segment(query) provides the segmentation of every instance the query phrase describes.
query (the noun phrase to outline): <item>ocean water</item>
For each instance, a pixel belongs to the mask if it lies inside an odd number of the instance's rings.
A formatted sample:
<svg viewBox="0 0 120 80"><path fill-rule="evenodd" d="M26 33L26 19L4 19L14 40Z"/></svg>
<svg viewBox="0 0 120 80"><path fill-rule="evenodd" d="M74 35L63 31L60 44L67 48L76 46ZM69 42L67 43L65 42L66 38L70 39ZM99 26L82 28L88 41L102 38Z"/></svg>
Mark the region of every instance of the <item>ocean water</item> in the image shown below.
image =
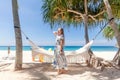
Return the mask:
<svg viewBox="0 0 120 80"><path fill-rule="evenodd" d="M113 46L91 46L91 50L94 51L117 51L119 49ZM82 47L83 46L65 46L64 49L66 51L73 51L78 49ZM47 50L51 49L54 50L54 46L40 46L43 48ZM23 46L23 50L26 51L27 51L31 50L31 46ZM8 50L8 46L0 46L0 50ZM14 46L10 46L10 50L15 50L17 48Z"/></svg>

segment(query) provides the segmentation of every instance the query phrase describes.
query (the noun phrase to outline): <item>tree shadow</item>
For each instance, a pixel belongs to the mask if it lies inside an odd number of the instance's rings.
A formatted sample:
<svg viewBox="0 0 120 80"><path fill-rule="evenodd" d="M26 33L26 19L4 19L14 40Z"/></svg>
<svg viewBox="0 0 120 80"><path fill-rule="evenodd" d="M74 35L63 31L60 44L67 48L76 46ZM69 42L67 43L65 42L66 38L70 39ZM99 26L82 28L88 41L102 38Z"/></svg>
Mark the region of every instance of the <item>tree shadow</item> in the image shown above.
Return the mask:
<svg viewBox="0 0 120 80"><path fill-rule="evenodd" d="M50 68L48 66L51 64L37 63L26 63L24 64L23 65L23 70L21 70L21 73L26 73L32 76L32 79L29 80L51 80L49 76L44 73L45 69Z"/></svg>
<svg viewBox="0 0 120 80"><path fill-rule="evenodd" d="M105 68L102 72L99 67L98 69L97 69L84 66L77 64L72 64L71 66L71 63L68 67L68 69L69 69L67 73L65 73L66 77L68 74L69 78L71 75L71 79L73 75L74 76L76 75L81 76L78 78L82 79L80 78L83 77L89 76L95 78L92 80L114 80L120 78L120 74L119 76L120 71L114 68L110 67ZM55 77L60 75L48 75L54 77Z"/></svg>
<svg viewBox="0 0 120 80"><path fill-rule="evenodd" d="M102 71L99 69L92 68L80 65L81 64L70 64L68 65L68 69L69 69L67 73L64 74L65 76L64 77L70 76L68 77L72 78L72 77L77 75L77 78L78 76L80 80L83 77L91 77L96 78L92 80L112 80L119 79L120 77L119 72L120 74L120 71L116 69L111 67L107 68L106 68ZM26 79L31 80L53 80L50 78L63 78L63 74L62 76L61 75L57 75L57 70L54 69L51 64L47 63L24 63L23 65L23 69L19 71L15 71L14 73L19 73L20 75L18 76L21 76L22 78L22 76L27 74L29 77ZM4 70L2 71L9 71L7 67L6 69L6 67L13 65L11 64L7 64L3 65L4 67L3 66Z"/></svg>
<svg viewBox="0 0 120 80"><path fill-rule="evenodd" d="M11 65L11 63L0 63L0 71L6 71L10 69L4 69L7 67Z"/></svg>
<svg viewBox="0 0 120 80"><path fill-rule="evenodd" d="M6 63L8 64L3 64L0 66L0 70L1 74L3 71L5 73L6 71L6 77L10 75L8 73L14 74L12 75L11 75L13 79L14 77L13 75L15 74L16 75L17 73L17 76L15 76L15 79L16 80L16 77L21 77L22 79L23 80L52 80L48 77L50 76L48 76L42 71L44 70L43 66L48 66L46 64L36 63L23 63L23 69L21 70L16 71L12 70L14 69L14 64L10 63L11 64ZM26 75L28 76L25 76Z"/></svg>

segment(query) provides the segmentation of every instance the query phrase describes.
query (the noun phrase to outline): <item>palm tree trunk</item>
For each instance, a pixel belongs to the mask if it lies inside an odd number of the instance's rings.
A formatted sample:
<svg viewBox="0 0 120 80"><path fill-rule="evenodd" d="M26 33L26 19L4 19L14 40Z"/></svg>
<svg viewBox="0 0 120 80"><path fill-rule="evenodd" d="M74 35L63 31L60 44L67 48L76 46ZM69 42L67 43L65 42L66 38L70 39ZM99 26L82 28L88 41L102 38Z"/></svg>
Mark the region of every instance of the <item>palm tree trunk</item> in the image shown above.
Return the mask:
<svg viewBox="0 0 120 80"><path fill-rule="evenodd" d="M84 11L85 9L84 20L83 18L84 22L85 29L85 33L86 45L89 41L88 32L88 13L87 4L87 0L84 0Z"/></svg>
<svg viewBox="0 0 120 80"><path fill-rule="evenodd" d="M15 65L15 70L21 70L22 68L22 39L21 34L20 23L19 19L18 10L17 0L12 0L12 9L13 13L14 27L15 32L16 46L16 52Z"/></svg>
<svg viewBox="0 0 120 80"><path fill-rule="evenodd" d="M84 0L84 6L85 12L83 22L84 20L85 32L85 37L86 45L89 41L88 30L88 13L87 0ZM89 63L91 63L91 60L93 53L91 49L89 49L88 53L90 56L89 62L88 60L87 62L88 64L86 65L91 66L93 65Z"/></svg>
<svg viewBox="0 0 120 80"><path fill-rule="evenodd" d="M117 25L114 20L110 23L111 27L115 33L115 35L118 45L120 49L120 32L119 32L119 29L117 28ZM108 0L103 0L107 10L107 14L108 14L109 19L113 18L112 10ZM120 62L118 62L118 65L120 65ZM118 61L120 61L119 59ZM120 59L120 58L119 58Z"/></svg>
<svg viewBox="0 0 120 80"><path fill-rule="evenodd" d="M84 21L85 33L85 37L86 45L89 41L88 30L88 18L85 14L84 17Z"/></svg>

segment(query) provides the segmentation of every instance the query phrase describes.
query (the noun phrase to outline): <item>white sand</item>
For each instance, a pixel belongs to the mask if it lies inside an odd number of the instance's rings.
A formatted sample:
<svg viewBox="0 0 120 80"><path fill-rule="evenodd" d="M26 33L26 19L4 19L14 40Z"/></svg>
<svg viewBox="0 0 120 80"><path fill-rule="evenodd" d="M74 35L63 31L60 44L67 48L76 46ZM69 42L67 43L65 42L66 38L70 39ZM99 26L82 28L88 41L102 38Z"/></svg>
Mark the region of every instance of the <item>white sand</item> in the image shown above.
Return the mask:
<svg viewBox="0 0 120 80"><path fill-rule="evenodd" d="M98 51L100 52L96 51L93 51L94 54L98 57L104 58L106 60L112 60L116 54L118 52L116 51Z"/></svg>
<svg viewBox="0 0 120 80"><path fill-rule="evenodd" d="M15 51L10 51L10 54L8 56L7 51L0 51L0 62L14 62L15 54L16 56ZM31 53L32 55L31 51L23 51L23 61L24 63L28 63L32 62L32 58ZM8 58L7 59L7 57L8 57Z"/></svg>
<svg viewBox="0 0 120 80"><path fill-rule="evenodd" d="M7 52L8 51L0 51L0 80L120 80L120 74L119 76L120 71L116 69L112 68L105 68L103 72L100 71L100 69L96 69L87 67L80 66L79 64L70 64L68 67L69 71L65 74L57 75L57 71L53 69L54 68L50 65L52 64L43 64L35 62L32 61L31 51L24 51L23 54L23 70L19 71L13 71L14 65L14 61L15 51L11 51L10 55L9 56L12 57L4 60L2 58L6 57L8 56ZM95 51L94 54L99 57L101 57L107 60L112 60L114 56L117 53L115 52L109 52L111 51L104 52L106 51L102 52L99 52Z"/></svg>

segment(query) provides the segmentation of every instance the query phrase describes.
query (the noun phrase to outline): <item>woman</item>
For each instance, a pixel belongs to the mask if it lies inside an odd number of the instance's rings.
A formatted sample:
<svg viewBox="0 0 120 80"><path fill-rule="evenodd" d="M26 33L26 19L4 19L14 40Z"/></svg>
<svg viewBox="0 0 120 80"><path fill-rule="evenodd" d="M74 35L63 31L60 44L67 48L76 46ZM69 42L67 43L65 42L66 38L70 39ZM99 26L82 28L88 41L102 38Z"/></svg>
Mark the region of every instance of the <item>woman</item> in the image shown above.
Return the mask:
<svg viewBox="0 0 120 80"><path fill-rule="evenodd" d="M63 28L59 28L57 32L54 32L54 33L56 37L56 47L54 52L55 56L56 67L58 68L58 74L60 74L64 73L67 68L67 63L66 59L63 48L64 46L65 41L64 40L64 33Z"/></svg>

